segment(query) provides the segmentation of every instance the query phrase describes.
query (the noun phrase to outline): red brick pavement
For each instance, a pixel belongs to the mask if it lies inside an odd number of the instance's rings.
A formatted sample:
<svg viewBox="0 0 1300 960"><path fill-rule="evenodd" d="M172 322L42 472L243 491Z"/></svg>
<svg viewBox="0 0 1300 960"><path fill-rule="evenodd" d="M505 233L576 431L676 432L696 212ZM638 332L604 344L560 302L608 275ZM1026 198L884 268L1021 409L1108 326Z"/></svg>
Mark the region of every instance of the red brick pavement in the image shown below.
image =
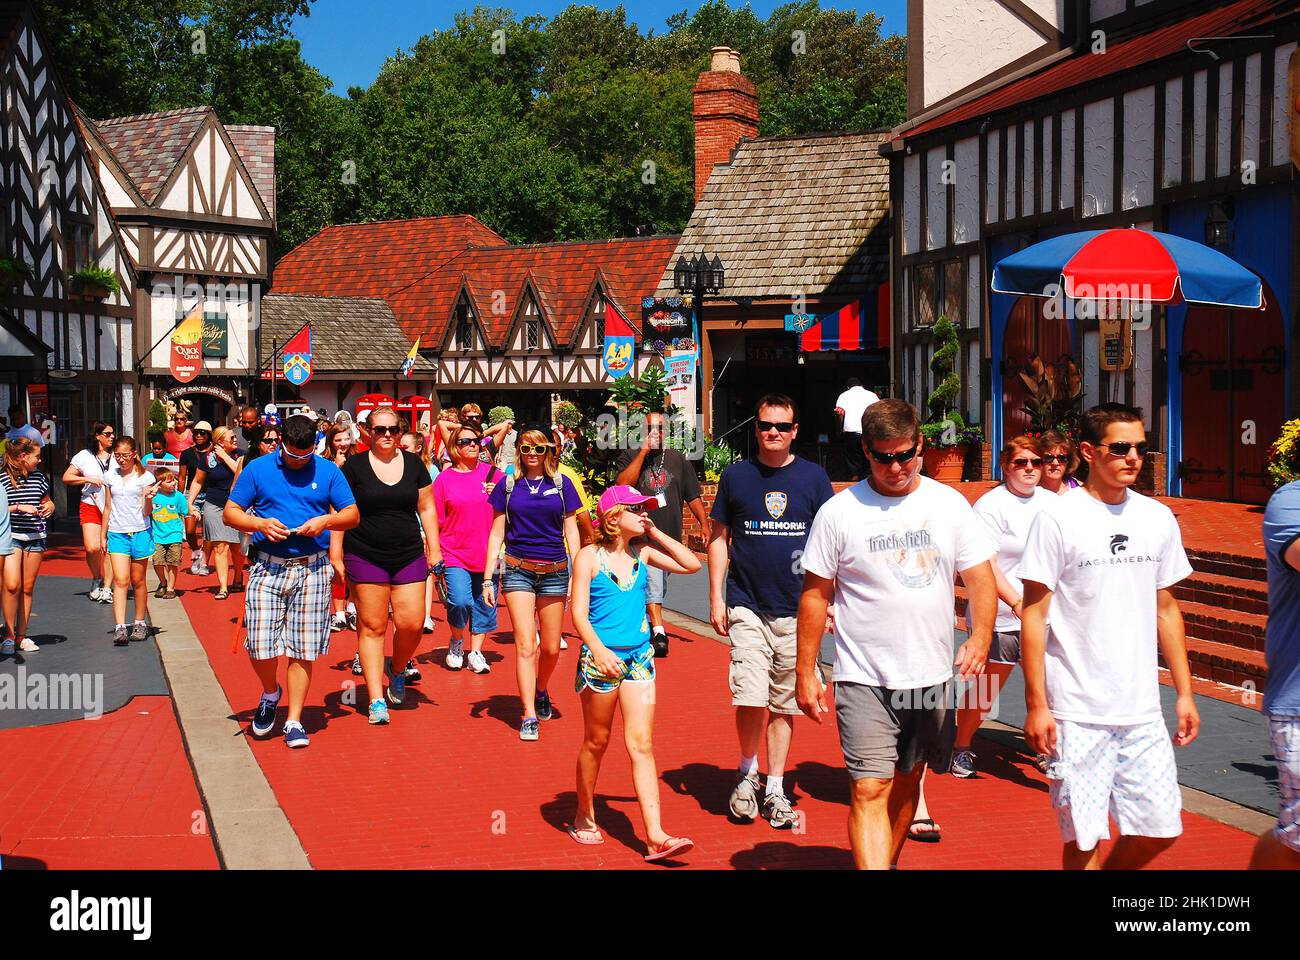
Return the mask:
<svg viewBox="0 0 1300 960"><path fill-rule="evenodd" d="M599 816L608 841L601 847L580 847L561 831L573 814L575 758L581 735L580 706L572 682L577 643L565 651L551 689L561 716L543 724L539 743L517 740L518 707L509 632L498 633L485 647L494 672L485 677L443 669L448 628L440 622L434 637L426 637L418 657L425 677L387 727L370 728L364 714L364 686L356 691L357 707L346 703L355 638L350 632L335 634L329 655L319 662L304 722L313 742L307 750L289 751L278 737L252 743L252 749L314 866L321 868L427 868L646 867L628 761L616 726L599 787ZM728 651L714 641L683 635L660 666L656 744L666 829L693 837L698 846L683 862L700 868L850 867L846 836L848 788L832 719L819 727L799 719L786 783L805 819L806 832L772 831L764 822L734 826L724 816L737 756L726 679ZM1054 868L1059 866L1059 841L1043 778L1021 758L984 741L980 751L988 772L972 781L933 777L929 789L932 811L945 833L939 845L909 844L902 865L925 868ZM260 689L242 653L231 654L231 641L242 606L242 593L218 603L206 589L183 594L186 610L237 713L247 723ZM1237 868L1247 863L1253 837L1188 813L1185 837L1157 865L1172 868ZM183 574L182 590L194 582Z"/></svg>
<svg viewBox="0 0 1300 960"><path fill-rule="evenodd" d="M5 868L98 869L213 869L219 865L169 697L141 696L102 718L0 731L0 850Z"/></svg>

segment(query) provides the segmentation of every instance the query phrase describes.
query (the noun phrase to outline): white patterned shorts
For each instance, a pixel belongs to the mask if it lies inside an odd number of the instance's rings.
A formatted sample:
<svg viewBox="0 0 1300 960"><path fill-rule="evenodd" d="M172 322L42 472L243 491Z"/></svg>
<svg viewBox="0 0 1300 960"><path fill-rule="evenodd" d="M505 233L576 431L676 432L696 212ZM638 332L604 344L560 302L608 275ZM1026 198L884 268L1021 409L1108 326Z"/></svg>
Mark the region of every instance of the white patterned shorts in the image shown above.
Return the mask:
<svg viewBox="0 0 1300 960"><path fill-rule="evenodd" d="M1280 805L1277 824L1274 830L1275 837L1291 850L1300 852L1300 716L1270 716L1269 721L1270 736L1278 767L1278 781L1280 796Z"/></svg>
<svg viewBox="0 0 1300 960"><path fill-rule="evenodd" d="M1110 837L1108 817L1114 817L1121 834L1168 839L1182 834L1181 797L1171 738L1162 720L1123 726L1084 723L1057 719L1057 748L1050 761L1048 774L1052 800L1064 840L1075 843L1082 852L1094 849L1097 843Z"/></svg>
<svg viewBox="0 0 1300 960"><path fill-rule="evenodd" d="M326 553L321 552L303 564L287 564L272 562L263 556L252 566L248 576L245 613L247 630L245 645L252 659L263 660L284 656L305 661L313 661L328 652L332 568Z"/></svg>

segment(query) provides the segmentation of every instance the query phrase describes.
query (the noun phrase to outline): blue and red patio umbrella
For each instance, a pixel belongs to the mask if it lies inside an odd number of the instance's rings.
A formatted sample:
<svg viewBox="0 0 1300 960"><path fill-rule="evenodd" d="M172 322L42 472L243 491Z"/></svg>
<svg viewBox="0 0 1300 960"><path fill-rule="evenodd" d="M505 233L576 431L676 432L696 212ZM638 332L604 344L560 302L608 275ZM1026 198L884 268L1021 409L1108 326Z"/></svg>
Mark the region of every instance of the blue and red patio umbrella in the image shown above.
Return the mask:
<svg viewBox="0 0 1300 960"><path fill-rule="evenodd" d="M992 288L995 292L1046 297L1059 288L1071 299L1095 299L1167 304L1183 303L1262 310L1264 304L1262 282L1254 273L1213 248L1175 235L1136 229L1111 229L1072 233L1041 241L1001 260L994 268Z"/></svg>

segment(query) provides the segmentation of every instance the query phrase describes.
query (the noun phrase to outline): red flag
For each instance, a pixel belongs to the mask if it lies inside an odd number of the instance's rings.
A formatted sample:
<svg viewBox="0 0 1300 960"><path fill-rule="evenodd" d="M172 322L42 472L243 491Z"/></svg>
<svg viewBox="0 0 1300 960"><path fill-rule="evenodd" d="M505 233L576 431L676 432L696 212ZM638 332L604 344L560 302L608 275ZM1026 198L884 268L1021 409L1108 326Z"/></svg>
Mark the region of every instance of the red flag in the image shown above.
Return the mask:
<svg viewBox="0 0 1300 960"><path fill-rule="evenodd" d="M638 337L639 331L633 328L619 312L612 301L606 296L605 301L606 308L605 315L605 336L629 336Z"/></svg>

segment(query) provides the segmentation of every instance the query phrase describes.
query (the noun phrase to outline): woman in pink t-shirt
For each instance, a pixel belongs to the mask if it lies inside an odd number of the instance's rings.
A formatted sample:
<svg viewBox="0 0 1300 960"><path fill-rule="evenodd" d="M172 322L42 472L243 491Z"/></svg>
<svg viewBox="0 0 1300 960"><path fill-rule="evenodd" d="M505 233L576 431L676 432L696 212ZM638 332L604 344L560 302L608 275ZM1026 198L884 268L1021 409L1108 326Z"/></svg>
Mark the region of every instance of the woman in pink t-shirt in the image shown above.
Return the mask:
<svg viewBox="0 0 1300 960"><path fill-rule="evenodd" d="M496 480L503 479L493 466L479 461L482 433L474 427L460 426L454 431L449 448L451 467L439 473L433 485L443 557L446 567L447 602L446 610L452 636L446 660L449 669L458 670L465 664L464 637L467 627L470 633L469 668L477 674L489 673L489 667L482 653L485 634L497 629L497 610L483 600L482 592L485 570L495 566L496 558L487 559L486 549L494 514L487 498Z"/></svg>

